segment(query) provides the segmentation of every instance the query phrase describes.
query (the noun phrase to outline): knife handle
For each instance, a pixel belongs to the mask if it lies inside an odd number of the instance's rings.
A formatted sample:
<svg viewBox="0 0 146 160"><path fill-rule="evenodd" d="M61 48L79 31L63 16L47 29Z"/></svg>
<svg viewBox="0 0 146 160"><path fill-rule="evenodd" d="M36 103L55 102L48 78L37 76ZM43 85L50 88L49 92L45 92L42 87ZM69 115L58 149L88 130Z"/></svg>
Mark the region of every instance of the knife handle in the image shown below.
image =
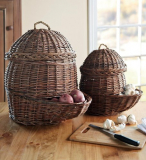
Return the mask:
<svg viewBox="0 0 146 160"><path fill-rule="evenodd" d="M126 137L122 135L118 134L114 134L114 137L119 140L124 142L130 144L130 145L139 146L140 142Z"/></svg>

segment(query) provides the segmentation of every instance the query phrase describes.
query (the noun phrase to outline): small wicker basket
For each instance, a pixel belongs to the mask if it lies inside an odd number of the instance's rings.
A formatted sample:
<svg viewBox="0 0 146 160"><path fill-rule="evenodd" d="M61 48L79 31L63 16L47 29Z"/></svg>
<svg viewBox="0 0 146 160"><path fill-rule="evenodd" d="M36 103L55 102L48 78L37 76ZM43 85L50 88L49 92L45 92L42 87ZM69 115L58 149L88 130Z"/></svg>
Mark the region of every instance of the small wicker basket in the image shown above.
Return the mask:
<svg viewBox="0 0 146 160"><path fill-rule="evenodd" d="M91 98L94 100L91 105L88 109L87 113L91 115L101 116L107 116L116 115L131 108L138 102L142 95L142 91L138 90L136 91L139 91L139 94L131 95L102 95L102 94L94 96Z"/></svg>
<svg viewBox="0 0 146 160"><path fill-rule="evenodd" d="M34 29L30 30L23 35L13 44L8 53L4 57L10 61L5 74L5 87L9 106L9 110L10 116L15 122L21 123L27 125L42 125L55 124L59 123L63 120L73 118L85 112L91 102L91 98L86 95L86 99L85 103L64 104L55 102L49 102L47 98L59 97L65 93L70 93L72 90L77 88L77 76L76 59L76 55L67 39L63 35L56 31L50 30L50 27L44 22L41 21L34 24ZM49 29L36 29L36 25L40 23L46 25Z"/></svg>
<svg viewBox="0 0 146 160"><path fill-rule="evenodd" d="M102 44L101 43L98 50L95 50L91 53L88 56L85 60L83 64L80 68L81 74L80 86L80 90L86 93L92 97L92 102L89 108L88 109L87 113L91 115L114 115L119 113L132 107L137 103L140 98L142 94L140 90L138 95L128 96L125 95L121 96L119 94L124 91L124 88L126 84L126 81L124 73L127 69L127 67L123 60L119 54L113 50L108 48L106 45ZM101 49L99 48L103 45L107 48L105 49Z"/></svg>

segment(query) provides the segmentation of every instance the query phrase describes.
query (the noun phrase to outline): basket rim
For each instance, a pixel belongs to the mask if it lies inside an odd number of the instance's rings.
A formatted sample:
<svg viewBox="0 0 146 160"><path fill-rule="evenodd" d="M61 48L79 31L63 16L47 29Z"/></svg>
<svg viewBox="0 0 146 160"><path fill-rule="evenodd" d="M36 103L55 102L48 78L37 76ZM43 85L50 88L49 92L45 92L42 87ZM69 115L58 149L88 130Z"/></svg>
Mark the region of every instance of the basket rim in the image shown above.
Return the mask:
<svg viewBox="0 0 146 160"><path fill-rule="evenodd" d="M59 105L68 106L68 105L72 106L77 105L82 105L89 104L93 101L92 100L91 96L90 96L87 94L83 92L82 92L84 95L86 100L83 102L75 103L71 103L57 102L50 101L46 99L41 99L43 100L40 99L32 98L25 96L15 95L17 96L24 97L22 98L30 100L40 103L47 104L50 105L48 104L53 105L53 104L57 105L55 104ZM11 94L13 93L8 92Z"/></svg>
<svg viewBox="0 0 146 160"><path fill-rule="evenodd" d="M4 54L6 55L11 53L16 54L25 54L23 55L28 54L35 54L33 55L37 54L41 54L53 56L56 55L60 55L64 54L71 55L76 55L76 54L75 50L74 52L68 51L70 52L56 52L58 53L54 52L50 52L48 53L38 52L34 53L30 52L13 52L9 51Z"/></svg>
<svg viewBox="0 0 146 160"><path fill-rule="evenodd" d="M102 96L111 97L137 97L142 96L143 92L143 91L139 89L134 89L137 91L139 91L139 94L129 95L123 95L125 94L121 95L116 94L114 95L108 95L106 94ZM98 95L100 95L99 93Z"/></svg>

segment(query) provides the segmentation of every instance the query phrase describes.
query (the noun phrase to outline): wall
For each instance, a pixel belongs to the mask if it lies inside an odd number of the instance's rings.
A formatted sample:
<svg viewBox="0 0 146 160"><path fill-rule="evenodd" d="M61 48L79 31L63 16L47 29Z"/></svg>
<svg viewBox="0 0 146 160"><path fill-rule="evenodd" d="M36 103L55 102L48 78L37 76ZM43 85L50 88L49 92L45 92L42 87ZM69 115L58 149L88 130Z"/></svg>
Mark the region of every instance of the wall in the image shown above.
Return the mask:
<svg viewBox="0 0 146 160"><path fill-rule="evenodd" d="M48 24L52 28L50 29L58 31L61 33L66 37L71 44L73 48L76 52L77 56L78 79L79 81L80 79L80 73L79 68L82 64L87 55L88 46L87 45L87 0L22 0L22 33L24 33L28 30L33 28L33 24L38 21L43 21ZM42 28L41 24L39 24L37 28Z"/></svg>

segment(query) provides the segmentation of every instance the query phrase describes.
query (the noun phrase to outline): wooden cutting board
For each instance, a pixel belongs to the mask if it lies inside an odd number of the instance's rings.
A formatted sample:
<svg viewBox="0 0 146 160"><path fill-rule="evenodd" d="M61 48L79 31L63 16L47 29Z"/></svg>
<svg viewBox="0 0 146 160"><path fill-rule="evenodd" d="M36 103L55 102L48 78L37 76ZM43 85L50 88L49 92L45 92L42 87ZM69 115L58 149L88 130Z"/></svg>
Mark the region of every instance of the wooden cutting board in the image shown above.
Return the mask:
<svg viewBox="0 0 146 160"><path fill-rule="evenodd" d="M93 128L89 127L89 124L93 124L101 127L104 125L101 123L90 122L86 122L73 133L69 138L70 140L75 141L91 143L99 144L104 145L106 145L120 147L132 149L142 149L146 141L146 135L139 130L138 130L136 126L132 126L128 125L122 130L118 132L115 133L120 134L121 134L129 138L140 141L140 145L138 146L133 146L120 141L114 138L113 135L108 134L104 132L99 131Z"/></svg>

